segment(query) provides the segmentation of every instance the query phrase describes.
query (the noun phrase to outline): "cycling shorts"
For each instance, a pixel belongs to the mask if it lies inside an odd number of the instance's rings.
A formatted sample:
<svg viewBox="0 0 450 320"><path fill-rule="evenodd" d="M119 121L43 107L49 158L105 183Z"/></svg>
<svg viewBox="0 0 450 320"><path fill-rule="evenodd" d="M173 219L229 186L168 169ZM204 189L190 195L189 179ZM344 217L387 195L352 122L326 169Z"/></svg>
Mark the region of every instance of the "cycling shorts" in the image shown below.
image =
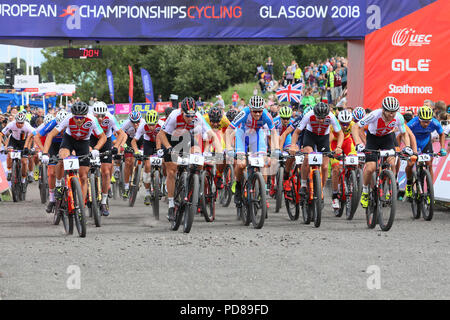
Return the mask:
<svg viewBox="0 0 450 320"><path fill-rule="evenodd" d="M386 150L395 149L395 139L396 141L395 134L393 132L384 136L376 136L372 134L369 132L367 132L367 138L366 149L373 150ZM366 163L369 162L375 162L377 156L374 154L369 154L366 154Z"/></svg>
<svg viewBox="0 0 450 320"><path fill-rule="evenodd" d="M257 129L256 131L247 132L240 128L236 128L235 137L235 147L236 153L241 153L250 152L254 153L258 152L262 152L267 153L267 147L265 139L265 131L261 129Z"/></svg>
<svg viewBox="0 0 450 320"><path fill-rule="evenodd" d="M108 137L105 143L99 151L101 153L112 150L112 141L111 137ZM100 162L103 163L112 163L112 154L110 153L109 155L103 156L100 157ZM99 139L92 135L91 134L90 141L90 145L93 149L97 144Z"/></svg>
<svg viewBox="0 0 450 320"><path fill-rule="evenodd" d="M77 140L75 139L71 136L66 133L64 133L63 139L60 146L60 149L68 149L71 154L73 150L77 156L79 156L88 155L90 151L89 150L89 140ZM89 166L90 164L90 160L88 157L80 161L80 166Z"/></svg>
<svg viewBox="0 0 450 320"><path fill-rule="evenodd" d="M155 154L156 152L156 142L152 142L147 140L144 140L144 155L146 156L150 156Z"/></svg>
<svg viewBox="0 0 450 320"><path fill-rule="evenodd" d="M24 148L25 140L17 140L12 137L12 134L9 139L8 147L15 149L13 150L22 151Z"/></svg>
<svg viewBox="0 0 450 320"><path fill-rule="evenodd" d="M49 165L55 165L59 162L56 160L51 158L53 158L58 157L60 148L61 146L61 142L52 142L49 149L48 153L50 158L49 163Z"/></svg>
<svg viewBox="0 0 450 320"><path fill-rule="evenodd" d="M305 130L305 133L303 139L303 147L307 147L307 146L311 147L318 152L329 152L330 150L329 134L325 135L318 135L313 133L308 130Z"/></svg>

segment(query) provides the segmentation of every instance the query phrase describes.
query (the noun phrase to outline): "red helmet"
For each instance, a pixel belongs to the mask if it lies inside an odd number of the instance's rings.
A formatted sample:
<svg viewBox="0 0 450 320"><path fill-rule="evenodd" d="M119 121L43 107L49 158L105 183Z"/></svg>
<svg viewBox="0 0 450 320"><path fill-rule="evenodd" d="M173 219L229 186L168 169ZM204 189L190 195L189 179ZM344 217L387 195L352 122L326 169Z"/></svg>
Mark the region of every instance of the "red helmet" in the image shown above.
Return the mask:
<svg viewBox="0 0 450 320"><path fill-rule="evenodd" d="M181 103L181 107L184 113L191 114L195 114L197 111L197 106L195 100L191 97L185 97Z"/></svg>

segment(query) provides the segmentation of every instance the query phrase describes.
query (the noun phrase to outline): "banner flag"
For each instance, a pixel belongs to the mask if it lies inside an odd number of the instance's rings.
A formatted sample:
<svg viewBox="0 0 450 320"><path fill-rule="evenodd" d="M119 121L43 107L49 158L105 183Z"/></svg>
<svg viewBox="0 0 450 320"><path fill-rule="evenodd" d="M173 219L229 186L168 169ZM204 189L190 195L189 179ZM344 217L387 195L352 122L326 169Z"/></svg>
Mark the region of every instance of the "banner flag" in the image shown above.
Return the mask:
<svg viewBox="0 0 450 320"><path fill-rule="evenodd" d="M133 102L133 73L132 68L130 65L128 66L130 79L129 82L129 103L132 104Z"/></svg>
<svg viewBox="0 0 450 320"><path fill-rule="evenodd" d="M113 105L114 103L115 105L114 98L114 88L113 77L112 73L110 69L106 69L107 79L109 88L110 96Z"/></svg>
<svg viewBox="0 0 450 320"><path fill-rule="evenodd" d="M145 95L146 103L154 103L154 96L153 92L152 81L149 72L145 69L141 68L141 74L143 85Z"/></svg>

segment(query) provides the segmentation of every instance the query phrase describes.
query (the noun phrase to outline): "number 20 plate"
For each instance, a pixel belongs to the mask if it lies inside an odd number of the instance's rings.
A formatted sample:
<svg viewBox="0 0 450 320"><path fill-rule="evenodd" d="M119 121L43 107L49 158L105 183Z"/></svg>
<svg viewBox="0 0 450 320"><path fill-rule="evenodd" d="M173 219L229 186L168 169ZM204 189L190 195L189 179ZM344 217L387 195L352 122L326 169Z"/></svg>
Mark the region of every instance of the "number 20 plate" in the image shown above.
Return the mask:
<svg viewBox="0 0 450 320"><path fill-rule="evenodd" d="M162 158L155 157L151 157L150 160L151 165L156 166L161 166L162 164Z"/></svg>
<svg viewBox="0 0 450 320"><path fill-rule="evenodd" d="M431 160L431 159L430 155L426 154L421 154L419 155L418 156L418 161L421 162L426 162Z"/></svg>
<svg viewBox="0 0 450 320"><path fill-rule="evenodd" d="M64 168L64 170L78 170L79 168L79 162L78 158L67 158L63 160Z"/></svg>
<svg viewBox="0 0 450 320"><path fill-rule="evenodd" d="M308 155L308 161L310 165L321 165L323 160L322 159L322 154L320 153L312 153Z"/></svg>
<svg viewBox="0 0 450 320"><path fill-rule="evenodd" d="M358 157L359 156L346 156L345 159L345 164L348 165L358 165L359 160Z"/></svg>

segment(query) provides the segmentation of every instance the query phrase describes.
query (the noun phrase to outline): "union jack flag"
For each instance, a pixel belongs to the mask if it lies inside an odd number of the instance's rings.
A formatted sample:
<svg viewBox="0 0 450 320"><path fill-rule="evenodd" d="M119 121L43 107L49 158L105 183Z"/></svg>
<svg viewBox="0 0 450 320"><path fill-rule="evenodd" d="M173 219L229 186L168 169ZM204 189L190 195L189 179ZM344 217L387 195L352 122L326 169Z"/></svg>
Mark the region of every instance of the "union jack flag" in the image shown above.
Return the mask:
<svg viewBox="0 0 450 320"><path fill-rule="evenodd" d="M302 97L302 95L303 83L301 82L295 84L291 84L286 87L281 87L276 91L276 95L279 101L280 102L287 101L292 102L296 102L300 104Z"/></svg>

